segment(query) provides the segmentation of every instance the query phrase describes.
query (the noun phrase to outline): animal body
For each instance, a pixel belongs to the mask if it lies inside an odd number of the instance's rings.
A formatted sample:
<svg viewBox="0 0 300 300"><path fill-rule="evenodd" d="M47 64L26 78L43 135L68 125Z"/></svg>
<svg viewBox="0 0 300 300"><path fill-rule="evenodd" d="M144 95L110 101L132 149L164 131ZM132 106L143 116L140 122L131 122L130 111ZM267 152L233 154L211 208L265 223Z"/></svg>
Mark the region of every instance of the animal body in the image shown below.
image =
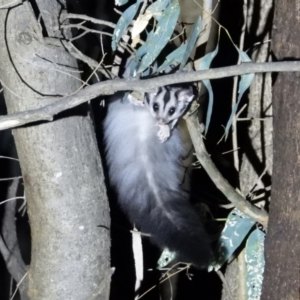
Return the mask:
<svg viewBox="0 0 300 300"><path fill-rule="evenodd" d="M185 155L179 132L175 125L183 114L194 97L192 89L173 86L166 86L152 93L145 93L144 105L135 105L126 99L121 100L125 93L116 95L109 105L107 117L104 122L104 134L106 146L106 154L111 184L116 188L120 205L129 218L141 232L150 235L151 241L162 248L167 247L170 251L174 251L182 262L192 263L199 267L205 267L209 262L211 253L209 240L199 217L189 202L189 196L181 186L183 172L179 159Z"/></svg>

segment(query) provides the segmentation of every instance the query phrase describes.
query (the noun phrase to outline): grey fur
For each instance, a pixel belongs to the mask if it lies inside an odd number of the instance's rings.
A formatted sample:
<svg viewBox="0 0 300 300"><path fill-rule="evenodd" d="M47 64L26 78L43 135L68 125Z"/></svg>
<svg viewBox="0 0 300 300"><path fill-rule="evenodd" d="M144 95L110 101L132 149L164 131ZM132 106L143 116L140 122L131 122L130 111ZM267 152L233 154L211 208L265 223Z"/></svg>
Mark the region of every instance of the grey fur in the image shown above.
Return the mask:
<svg viewBox="0 0 300 300"><path fill-rule="evenodd" d="M210 256L210 248L207 236L199 218L188 201L188 194L183 191L181 185L182 169L180 165L180 157L185 155L179 133L176 127L172 130L170 138L162 144L158 139L157 134L158 129L157 120L163 120L164 124L174 123L184 112L191 100L190 91L168 87L171 96L170 101L164 101L162 96L165 91L160 91L146 95L147 102L146 106L136 106L126 101L119 101L124 95L116 95L109 105L108 114L104 123L104 134L106 146L106 155L111 184L117 188L119 203L130 219L142 232L151 234L150 239L161 247L167 247L172 251L178 252L179 257L186 262L191 262L201 267L208 263ZM156 100L161 106L165 105L165 109L155 112L152 108ZM176 111L171 117L166 113L171 105L176 107ZM177 98L173 99L175 94Z"/></svg>

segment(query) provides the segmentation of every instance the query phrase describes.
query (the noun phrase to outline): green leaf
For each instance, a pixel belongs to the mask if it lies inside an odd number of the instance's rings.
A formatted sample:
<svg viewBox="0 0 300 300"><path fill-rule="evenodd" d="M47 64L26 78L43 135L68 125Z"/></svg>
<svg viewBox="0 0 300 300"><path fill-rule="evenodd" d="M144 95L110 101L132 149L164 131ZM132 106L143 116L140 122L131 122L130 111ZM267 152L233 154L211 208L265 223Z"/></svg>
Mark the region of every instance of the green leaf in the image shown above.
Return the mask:
<svg viewBox="0 0 300 300"><path fill-rule="evenodd" d="M139 15L137 19L134 23L131 31L131 35L132 39L133 39L138 36L141 32L145 30L145 29L149 23L150 20L153 16L158 21L161 17L163 13L163 11L169 2L168 0L158 0L151 4L142 15Z"/></svg>
<svg viewBox="0 0 300 300"><path fill-rule="evenodd" d="M209 69L210 66L212 61L217 54L219 49L219 45L217 45L215 50L211 52L206 54L201 60L200 67L199 65L199 70L204 70Z"/></svg>
<svg viewBox="0 0 300 300"><path fill-rule="evenodd" d="M205 134L207 133L211 119L213 104L214 98L212 88L209 80L202 80L203 84L205 85L207 89L209 94L208 105L207 113L206 118L205 130ZM200 67L199 65L199 70L202 70L209 69L210 66L212 61L217 54L219 49L219 45L218 43L215 50L205 55L201 60Z"/></svg>
<svg viewBox="0 0 300 300"><path fill-rule="evenodd" d="M188 38L186 49L183 55L181 64L179 69L182 70L184 66L185 66L192 51L194 47L200 33L202 29L202 21L200 16L199 16L192 29L189 39Z"/></svg>
<svg viewBox="0 0 300 300"><path fill-rule="evenodd" d="M137 60L141 59L153 46L153 38L154 32L153 30L148 33L146 42L138 49L136 53L135 58Z"/></svg>
<svg viewBox="0 0 300 300"><path fill-rule="evenodd" d="M158 0L153 3L146 9L145 14L148 13L149 13L158 20L161 16L163 11L169 3L169 0Z"/></svg>
<svg viewBox="0 0 300 300"><path fill-rule="evenodd" d="M131 58L128 59L126 65L124 75L123 77L126 78L135 77L135 72L139 64L135 59L131 57Z"/></svg>
<svg viewBox="0 0 300 300"><path fill-rule="evenodd" d="M125 31L132 21L136 14L138 10L140 4L142 0L137 0L137 2L126 9L119 19L114 30L112 40L111 46L113 51L117 50L117 45L119 42Z"/></svg>
<svg viewBox="0 0 300 300"><path fill-rule="evenodd" d="M143 72L146 68L150 66L160 53L165 46L169 40L173 32L177 22L180 11L180 7L178 1L179 0L175 0L170 3L165 10L163 14L160 18L156 26L156 28L151 38L151 47L149 42L148 44L149 46L147 51L143 57L138 72L139 73Z"/></svg>
<svg viewBox="0 0 300 300"><path fill-rule="evenodd" d="M243 241L255 223L253 219L240 212L238 209L234 208L231 212L228 217L220 238L218 242L218 246L217 255L216 261L211 265L215 270L219 270L222 266L233 254Z"/></svg>
<svg viewBox="0 0 300 300"><path fill-rule="evenodd" d="M182 44L182 45L172 52L167 56L164 62L156 71L158 73L164 71L164 70L172 65L175 66L181 62L182 58L183 55L186 49L187 44Z"/></svg>
<svg viewBox="0 0 300 300"><path fill-rule="evenodd" d="M263 275L265 263L264 254L264 242L265 234L260 230L257 227L250 235L247 241L245 251L245 258L247 266L246 280L248 300L259 300L261 293L262 289Z"/></svg>
<svg viewBox="0 0 300 300"><path fill-rule="evenodd" d="M205 132L205 136L206 135L210 124L212 112L214 97L213 90L212 92L212 87L210 81L211 80L203 80L202 82L205 86L208 92L208 104L206 116Z"/></svg>

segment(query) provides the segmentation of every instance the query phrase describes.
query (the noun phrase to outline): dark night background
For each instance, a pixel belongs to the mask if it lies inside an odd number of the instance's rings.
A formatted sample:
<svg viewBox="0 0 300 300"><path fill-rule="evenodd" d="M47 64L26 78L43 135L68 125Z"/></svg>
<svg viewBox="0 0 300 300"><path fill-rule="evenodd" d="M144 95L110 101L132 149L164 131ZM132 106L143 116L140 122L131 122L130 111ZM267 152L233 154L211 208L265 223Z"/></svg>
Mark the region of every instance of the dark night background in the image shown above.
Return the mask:
<svg viewBox="0 0 300 300"><path fill-rule="evenodd" d="M111 234L112 238L112 265L117 269L112 277L111 294L111 299L134 299L134 287L135 279L131 245L131 236L129 231L132 227L118 207L113 191L109 191L112 220ZM222 152L229 151L232 147L230 139L225 143L216 144L225 130L221 127L227 123L231 108L232 78L212 81L215 99L211 124L206 141L207 149L212 156L217 166L230 183L235 187L236 177L230 155L220 158ZM202 299L217 300L221 299L221 290L222 286L219 277L213 272L200 271L192 268L190 273L194 274L192 281L188 279L185 272L181 272L176 299ZM214 216L225 217L228 211L223 211L218 208L218 204L223 204L227 203L221 193L217 191L214 185L210 180L203 169L197 169L194 173L192 194L208 205ZM88 0L74 1L68 0L69 11L115 22L119 19L112 6L115 1L104 1ZM229 32L235 44L239 43L240 30L244 21L242 15L242 2L233 0L221 0L221 5L219 21ZM145 277L140 294L157 284L162 273L158 271L147 271L155 267L159 255L159 250L144 240ZM219 53L213 62L213 67L233 65L237 63L237 54L227 36L222 31ZM30 263L30 230L27 215L23 216L18 212L17 217L18 236L23 257L27 265ZM11 133L9 130L0 132L0 156L6 156L17 157ZM0 178L5 178L20 175L19 162L0 158ZM85 53L96 59L99 54L99 40L93 35L86 36L84 40L78 45ZM8 299L10 277L7 271L2 257L0 257L0 299ZM99 105L100 99L95 99L92 103L94 110L98 138L101 147L101 120L104 114L103 110ZM8 186L11 181L0 181L0 201L5 200ZM159 299L159 291L158 287L147 294L143 299ZM213 232L223 224L209 221L206 227ZM0 99L0 114L6 114L4 99ZM254 43L250 36L246 36L245 49ZM0 223L2 218L4 205L0 205ZM247 122L243 122L243 127L240 132L247 130ZM103 41L106 48L110 46L110 40ZM22 187L19 194L23 194ZM19 199L18 206L22 204ZM108 54L107 59L111 59ZM1 92L0 97L4 97Z"/></svg>

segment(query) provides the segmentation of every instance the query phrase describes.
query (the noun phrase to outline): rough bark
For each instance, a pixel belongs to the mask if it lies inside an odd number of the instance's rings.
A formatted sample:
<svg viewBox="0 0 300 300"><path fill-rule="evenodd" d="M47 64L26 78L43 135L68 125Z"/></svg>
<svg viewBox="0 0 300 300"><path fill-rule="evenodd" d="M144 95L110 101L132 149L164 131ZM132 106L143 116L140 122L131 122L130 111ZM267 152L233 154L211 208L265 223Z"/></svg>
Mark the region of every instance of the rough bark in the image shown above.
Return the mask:
<svg viewBox="0 0 300 300"><path fill-rule="evenodd" d="M102 168L93 126L86 106L82 106L77 110L59 115L52 123L37 123L13 131L23 176L31 229L32 243L31 264L28 273L28 294L30 299L46 300L61 299L108 299L110 280L110 258L109 211ZM61 45L58 18L62 8L61 3L53 0L41 0L37 2L47 32L48 38L44 38L33 11L27 1L9 10L0 10L0 72L3 85L5 99L9 113L36 108L53 102L54 96L74 93L81 85L78 75L76 62Z"/></svg>
<svg viewBox="0 0 300 300"><path fill-rule="evenodd" d="M299 134L300 128L300 104L299 100L300 90L298 73L279 73L277 77L273 91L274 123L274 163L272 189L272 197L268 230L265 247L266 255L266 263L263 286L262 299L283 300L299 299L299 269L300 247L299 239L300 235L300 195L299 191L300 171L299 156L300 138ZM300 27L299 1L293 1L275 1L275 16L273 28L273 39L272 43L275 56L278 60L293 58L300 59L300 49L299 45Z"/></svg>
<svg viewBox="0 0 300 300"><path fill-rule="evenodd" d="M250 191L258 196L257 191L262 191L258 194L265 200L269 200L267 196L263 197L267 187L270 188L273 158L272 137L273 126L272 125L272 105L271 72L264 74L256 74L249 90L247 110L247 117L252 120L247 128L248 138L243 146L244 153L242 158L242 162L240 172L240 188L244 196L249 195ZM257 5L257 1L251 0L248 15L247 26L249 35L252 40L261 42L262 44L254 48L251 57L254 62L267 62L271 60L271 54L270 43L263 43L271 38L271 29L273 13L273 0L267 0L260 1L259 10L255 9Z"/></svg>
<svg viewBox="0 0 300 300"><path fill-rule="evenodd" d="M262 207L269 199L266 189L270 187L270 177L272 173L272 129L272 106L271 101L272 97L271 82L271 73L265 74L256 74L249 90L247 109L247 117L253 121L247 121L248 126L244 132L243 143L238 145L243 153L241 157L241 161L239 173L239 179L240 189L244 197L249 196L250 191L254 195L258 196L263 199ZM246 26L247 38L249 39L262 42L270 39L271 23L273 15L273 0L262 1L253 0L248 1ZM234 299L242 300L247 299L247 295L245 271L245 262L244 251L242 251L236 259L227 266L225 277L227 281ZM268 62L270 59L270 43L264 43L255 48L251 55L253 62ZM227 290L223 289L222 299L226 300L231 298ZM237 122L237 135L241 135L240 125L245 125L241 122ZM261 179L259 177L264 174Z"/></svg>

